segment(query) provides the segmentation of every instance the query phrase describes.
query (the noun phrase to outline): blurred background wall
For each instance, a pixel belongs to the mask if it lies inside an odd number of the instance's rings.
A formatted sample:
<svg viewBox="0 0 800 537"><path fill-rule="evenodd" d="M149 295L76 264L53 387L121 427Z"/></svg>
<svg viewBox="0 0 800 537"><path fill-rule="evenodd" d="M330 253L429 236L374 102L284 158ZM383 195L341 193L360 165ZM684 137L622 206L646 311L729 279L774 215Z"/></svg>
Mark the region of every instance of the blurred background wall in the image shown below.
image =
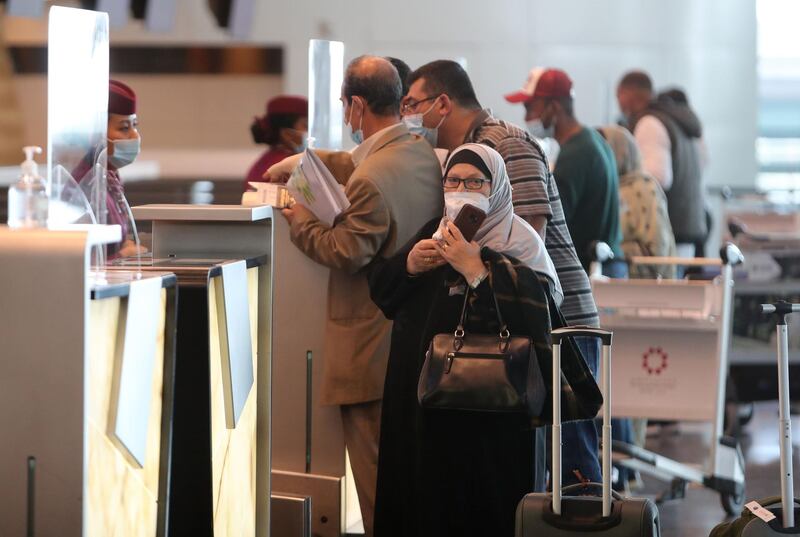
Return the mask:
<svg viewBox="0 0 800 537"><path fill-rule="evenodd" d="M574 79L579 119L592 126L614 121L618 113L614 93L617 80L629 68L649 70L657 87L678 85L685 89L703 121L711 158L708 176L710 184L755 185L758 93L756 30L756 0L546 0L444 1L326 0L256 1L248 38L239 41L218 26L205 0L177 0L173 29L162 32L146 31L143 21L132 21L111 30L112 46L237 46L277 48L282 50L281 72L257 74L126 74L126 65L111 65L112 75L128 81L140 95L140 114L144 144L143 156L180 151L184 156L221 150L241 151L242 159L259 151L250 140L249 125L254 115L262 113L266 99L280 92L307 93L307 40L317 38L345 41L346 60L365 53L397 56L414 67L437 58L464 58L482 104L504 119L522 123L522 107L507 105L501 95L520 87L532 65L563 67ZM45 144L45 82L42 74L23 74L15 77L17 95L26 119L25 141ZM5 38L11 46L46 44L46 19L4 17ZM241 162L242 175L251 162ZM75 5L69 1L49 4Z"/></svg>

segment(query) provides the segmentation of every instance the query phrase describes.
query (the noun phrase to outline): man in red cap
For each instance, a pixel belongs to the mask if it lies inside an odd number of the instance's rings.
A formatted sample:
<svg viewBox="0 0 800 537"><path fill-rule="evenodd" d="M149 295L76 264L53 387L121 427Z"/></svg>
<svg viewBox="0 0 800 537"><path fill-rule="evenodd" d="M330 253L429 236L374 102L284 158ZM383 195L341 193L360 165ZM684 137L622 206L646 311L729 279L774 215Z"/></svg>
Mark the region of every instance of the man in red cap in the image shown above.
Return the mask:
<svg viewBox="0 0 800 537"><path fill-rule="evenodd" d="M566 223L581 265L587 273L591 259L589 250L594 241L605 241L611 246L617 258L621 258L621 237L619 222L618 180L615 161L611 149L596 131L584 127L575 119L572 81L563 70L534 68L522 89L505 97L508 102L523 104L526 111L525 120L529 133L535 138L541 140L555 139L560 147L554 169L554 175ZM575 423L563 431L562 436L565 447L564 460L565 465L581 468L575 454L593 449L596 454L597 436L592 423ZM591 368L597 372L597 341L579 341ZM572 476L564 475L565 482ZM592 479L596 477L583 475Z"/></svg>
<svg viewBox="0 0 800 537"><path fill-rule="evenodd" d="M568 227L583 267L588 271L591 260L590 249L593 242L602 241L610 246L617 259L608 270L624 270L620 245L618 179L613 152L597 130L585 127L575 118L572 81L564 71L557 69L546 69L535 82L532 94L524 102L527 124L532 135L538 138L555 138L561 148L554 169L554 173Z"/></svg>

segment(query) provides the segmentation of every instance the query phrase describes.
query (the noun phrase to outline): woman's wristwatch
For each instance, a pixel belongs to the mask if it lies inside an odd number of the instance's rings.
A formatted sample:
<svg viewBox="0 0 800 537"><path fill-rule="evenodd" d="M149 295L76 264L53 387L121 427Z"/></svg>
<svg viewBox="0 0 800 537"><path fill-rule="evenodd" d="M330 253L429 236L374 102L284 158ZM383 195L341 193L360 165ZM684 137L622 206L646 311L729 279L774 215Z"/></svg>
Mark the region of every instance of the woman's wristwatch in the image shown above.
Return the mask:
<svg viewBox="0 0 800 537"><path fill-rule="evenodd" d="M477 276L469 282L468 281L469 285L472 289L476 289L483 281L489 274L489 270L488 269L484 269L483 273Z"/></svg>

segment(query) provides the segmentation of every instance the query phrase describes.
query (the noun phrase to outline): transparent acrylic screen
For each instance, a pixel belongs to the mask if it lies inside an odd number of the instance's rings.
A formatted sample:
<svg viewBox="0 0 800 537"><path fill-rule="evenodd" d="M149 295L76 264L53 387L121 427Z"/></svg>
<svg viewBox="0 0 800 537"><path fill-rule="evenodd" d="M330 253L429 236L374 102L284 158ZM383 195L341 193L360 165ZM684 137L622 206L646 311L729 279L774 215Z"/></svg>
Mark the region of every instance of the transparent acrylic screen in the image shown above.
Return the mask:
<svg viewBox="0 0 800 537"><path fill-rule="evenodd" d="M106 184L105 175L109 58L108 16L104 13L54 6L49 13L48 47L48 189L51 198L50 224L60 225L78 222L106 223Z"/></svg>
<svg viewBox="0 0 800 537"><path fill-rule="evenodd" d="M335 149L341 149L342 143L343 109L340 99L344 68L344 46L342 42L322 40L309 40L309 133L311 144L314 148Z"/></svg>

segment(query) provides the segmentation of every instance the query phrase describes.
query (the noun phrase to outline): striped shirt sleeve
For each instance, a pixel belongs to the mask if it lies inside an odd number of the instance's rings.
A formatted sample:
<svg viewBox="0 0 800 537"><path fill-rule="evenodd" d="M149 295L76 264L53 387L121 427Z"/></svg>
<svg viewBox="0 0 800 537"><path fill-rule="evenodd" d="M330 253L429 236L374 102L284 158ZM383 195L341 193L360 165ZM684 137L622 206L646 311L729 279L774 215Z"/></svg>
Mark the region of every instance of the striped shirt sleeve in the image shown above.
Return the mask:
<svg viewBox="0 0 800 537"><path fill-rule="evenodd" d="M513 189L512 198L515 213L521 217L546 216L549 220L554 216L547 190L548 172L544 158L529 142L523 139L512 137L508 137L499 141L495 148L505 162L511 185Z"/></svg>

